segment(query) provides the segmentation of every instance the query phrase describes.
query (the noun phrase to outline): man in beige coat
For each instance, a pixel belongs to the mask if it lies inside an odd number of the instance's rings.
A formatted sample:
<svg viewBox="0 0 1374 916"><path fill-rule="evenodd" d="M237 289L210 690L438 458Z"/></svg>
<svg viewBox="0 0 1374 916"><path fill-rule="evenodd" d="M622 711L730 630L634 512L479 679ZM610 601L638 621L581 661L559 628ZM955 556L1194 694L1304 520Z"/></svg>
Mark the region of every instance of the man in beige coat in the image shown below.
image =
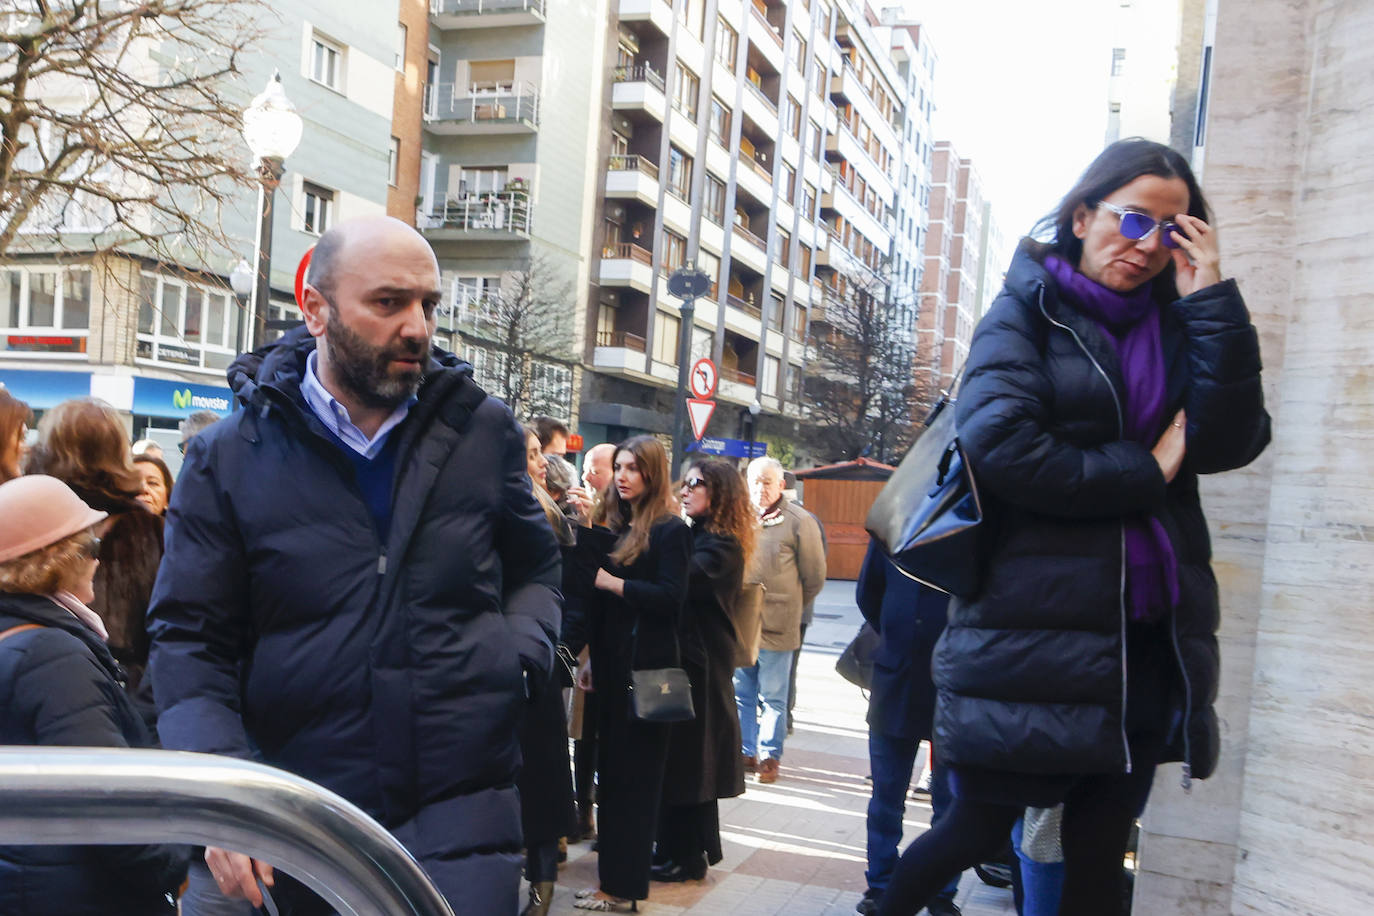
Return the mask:
<svg viewBox="0 0 1374 916"><path fill-rule="evenodd" d="M747 768L757 767L759 782L770 783L777 779L786 731L786 711L793 654L800 646L803 607L815 599L826 579L826 560L819 527L811 515L783 498L783 468L775 459L763 457L753 460L748 467L748 481L752 500L759 511L761 528L754 564L748 579L762 583L766 589L759 657L754 666L736 669L734 684L741 725L743 755Z"/></svg>

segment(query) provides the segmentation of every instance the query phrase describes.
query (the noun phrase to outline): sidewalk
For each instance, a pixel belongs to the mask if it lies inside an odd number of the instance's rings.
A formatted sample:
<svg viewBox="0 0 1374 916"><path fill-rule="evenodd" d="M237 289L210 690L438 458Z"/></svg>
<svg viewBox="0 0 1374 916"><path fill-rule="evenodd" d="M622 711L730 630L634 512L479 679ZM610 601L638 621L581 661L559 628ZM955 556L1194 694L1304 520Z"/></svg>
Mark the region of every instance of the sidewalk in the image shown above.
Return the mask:
<svg viewBox="0 0 1374 916"><path fill-rule="evenodd" d="M750 778L745 796L720 803L724 858L702 882L652 885L650 899L639 911L652 914L738 914L742 916L850 916L865 889L865 812L869 796L867 755L866 702L859 690L834 673L835 658L858 630L861 618L853 601L853 582L831 580L821 595L800 662L795 734L788 738L779 782L762 787ZM571 914L573 892L597 884L596 857L585 843L569 846L569 863L561 870L552 913ZM963 879L957 901L966 916L1015 916L1010 891L987 887L968 871ZM929 825L930 807L925 801L908 801L903 845Z"/></svg>

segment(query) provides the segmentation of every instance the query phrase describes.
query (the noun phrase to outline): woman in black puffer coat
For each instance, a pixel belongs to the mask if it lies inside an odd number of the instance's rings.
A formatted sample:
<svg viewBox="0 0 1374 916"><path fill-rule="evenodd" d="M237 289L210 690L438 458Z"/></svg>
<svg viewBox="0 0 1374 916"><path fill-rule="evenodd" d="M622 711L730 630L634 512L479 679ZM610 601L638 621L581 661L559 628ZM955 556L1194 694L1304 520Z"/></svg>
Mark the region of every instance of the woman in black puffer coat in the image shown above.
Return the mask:
<svg viewBox="0 0 1374 916"><path fill-rule="evenodd" d="M123 688L124 672L106 647L104 623L88 606L93 597L94 557L101 543L93 531L107 514L87 507L63 482L37 474L0 485L0 744L30 746L135 747L152 745L148 731ZM176 913L171 896L185 875L189 848L164 845L118 846L0 846L0 913L4 916L150 916Z"/></svg>
<svg viewBox="0 0 1374 916"><path fill-rule="evenodd" d="M915 914L950 877L996 851L1024 807L1064 804L1065 885L1060 914L1098 916L1119 907L1122 859L1131 824L1144 804L1157 763L1183 761L1184 783L1210 775L1217 761L1218 595L1197 476L1242 467L1261 453L1271 434L1261 390L1258 339L1234 280L1221 280L1217 242L1204 199L1186 162L1166 146L1130 139L1105 149L1047 222L1055 235L1050 244L1024 241L1007 274L1005 287L974 335L956 410L960 439L986 500L980 591L955 599L931 669L938 691L934 743L952 774L957 800L944 820L908 848L882 902L881 914Z"/></svg>

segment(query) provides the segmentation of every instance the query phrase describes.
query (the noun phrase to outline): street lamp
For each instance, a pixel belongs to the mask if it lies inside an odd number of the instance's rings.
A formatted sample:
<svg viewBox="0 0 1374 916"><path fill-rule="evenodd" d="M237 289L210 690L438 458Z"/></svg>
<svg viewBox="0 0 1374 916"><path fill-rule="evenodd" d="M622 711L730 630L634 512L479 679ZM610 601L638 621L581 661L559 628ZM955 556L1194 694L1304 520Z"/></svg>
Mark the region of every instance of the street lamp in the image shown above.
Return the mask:
<svg viewBox="0 0 1374 916"><path fill-rule="evenodd" d="M244 304L254 289L254 278L253 269L246 259L240 258L230 273L229 278L230 286L236 298L235 320L236 325L235 346L236 350L239 354L243 353Z"/></svg>
<svg viewBox="0 0 1374 916"><path fill-rule="evenodd" d="M757 419L762 409L761 404L757 397L748 405L749 421L749 428L745 448L751 459L754 457L753 452L753 443L756 437L757 423Z"/></svg>
<svg viewBox="0 0 1374 916"><path fill-rule="evenodd" d="M255 98L243 114L243 136L257 161L257 169L260 181L258 214L259 218L255 254L257 274L253 298L254 332L251 345L260 345L265 335L270 289L270 271L274 197L284 171L284 160L294 152L300 141L303 128L302 120L285 94L279 71L275 71L264 91Z"/></svg>

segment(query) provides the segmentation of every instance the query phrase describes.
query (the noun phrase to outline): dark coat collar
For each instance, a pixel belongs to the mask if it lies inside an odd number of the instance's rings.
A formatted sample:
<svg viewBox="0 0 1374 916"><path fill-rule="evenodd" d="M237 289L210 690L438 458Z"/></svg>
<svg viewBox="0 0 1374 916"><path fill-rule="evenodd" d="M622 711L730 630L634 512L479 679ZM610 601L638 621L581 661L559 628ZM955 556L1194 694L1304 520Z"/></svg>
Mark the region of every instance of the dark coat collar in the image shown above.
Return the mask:
<svg viewBox="0 0 1374 916"><path fill-rule="evenodd" d="M72 614L46 596L38 595L5 593L0 595L0 632L17 625L32 624L67 632L79 639L116 680L122 683L124 679L124 672L103 640Z"/></svg>

